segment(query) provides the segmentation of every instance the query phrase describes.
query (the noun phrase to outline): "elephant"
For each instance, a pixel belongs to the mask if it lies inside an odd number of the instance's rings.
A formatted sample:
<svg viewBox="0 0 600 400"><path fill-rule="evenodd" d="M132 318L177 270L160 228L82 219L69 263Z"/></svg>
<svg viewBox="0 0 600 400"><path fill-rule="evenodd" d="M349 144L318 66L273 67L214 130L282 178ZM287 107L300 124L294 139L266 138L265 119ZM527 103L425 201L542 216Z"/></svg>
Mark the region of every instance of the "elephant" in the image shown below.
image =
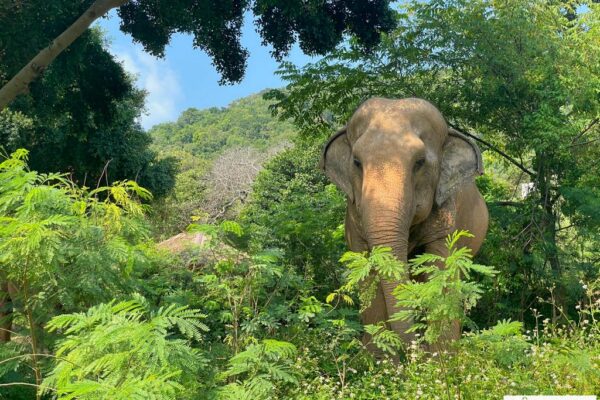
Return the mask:
<svg viewBox="0 0 600 400"><path fill-rule="evenodd" d="M391 247L394 256L403 263L417 254L428 253L447 257L446 236L456 230L468 230L475 236L460 238L459 246L468 246L475 255L482 244L488 228L488 209L475 184L475 177L484 173L481 152L474 142L448 126L440 111L428 101L417 98L391 99L374 97L367 100L358 107L345 127L332 136L325 145L319 166L333 183L346 194L347 202L345 225L345 238L350 251L363 252L378 246ZM362 324L374 324L382 321L406 343L416 338L406 332L412 322L404 321L389 322L389 317L399 310L392 292L400 282L380 279L373 301L361 314ZM451 332L443 334L450 341L460 337L460 326L456 323ZM369 342L366 334L362 342Z"/></svg>

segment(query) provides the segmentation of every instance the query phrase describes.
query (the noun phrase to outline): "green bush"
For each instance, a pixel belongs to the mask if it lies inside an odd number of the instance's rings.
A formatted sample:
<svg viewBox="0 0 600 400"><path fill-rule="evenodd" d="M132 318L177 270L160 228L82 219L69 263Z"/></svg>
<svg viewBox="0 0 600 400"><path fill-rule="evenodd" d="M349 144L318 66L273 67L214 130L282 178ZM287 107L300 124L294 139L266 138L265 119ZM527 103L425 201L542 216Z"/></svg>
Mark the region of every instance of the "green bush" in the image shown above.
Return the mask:
<svg viewBox="0 0 600 400"><path fill-rule="evenodd" d="M252 238L251 243L255 248L268 248L273 247L281 249L286 263L295 269L298 273L312 280L319 295L325 295L338 286L341 280L338 259L345 249L343 238L343 225L345 198L327 179L317 168L321 150L321 144L300 143L294 147L283 151L267 164L256 180L250 200L240 219L242 224L246 226Z"/></svg>
<svg viewBox="0 0 600 400"><path fill-rule="evenodd" d="M66 338L60 342L56 350L56 364L42 385L49 394L55 392L59 399L171 399L194 398L200 383L196 378L201 367L206 361L199 351L190 346L190 340L202 341L202 332L208 329L202 321L206 316L184 306L172 305L153 310L142 296L136 296L131 300L117 303L113 302L92 307L86 313L64 314L53 318L47 325L49 332L60 331ZM173 337L173 331L179 332L181 337Z"/></svg>
<svg viewBox="0 0 600 400"><path fill-rule="evenodd" d="M301 203L344 207L335 188L317 182L324 193L305 196L313 179L322 179L308 167L313 156L295 159L306 167L307 174L292 172L291 187L283 178L284 172L265 171L266 188L285 187L285 191L259 191L252 207L270 203L269 194L282 201L280 209L249 208L242 224L230 220L216 224L192 224L189 231L206 235L210 240L177 256L164 256L149 239L144 214L147 210L137 198L148 193L128 181L93 191L78 188L61 175L41 175L26 169L26 152L19 152L0 164L0 239L2 278L11 283L13 341L0 344L0 398L30 398L34 395L63 398L216 398L363 399L389 398L492 399L505 394L571 394L600 392L600 281L578 284L578 309L566 310L553 299L539 299L551 312L523 309L533 323L504 320L491 327L480 328L469 320L488 283L496 279L493 269L474 263L468 250L455 247L458 239L467 233L458 231L448 238L448 256L420 255L404 266L385 248L376 248L370 253L345 253L339 263L330 259L342 246L334 210L320 219ZM405 310L392 318L409 318L417 340L405 344L383 324L361 326L358 311L369 303L373 293L368 289L382 277L398 279L410 271L415 276L426 274L429 279L404 281L394 293ZM467 330L459 340L443 347L432 346L453 321L459 320ZM367 349L368 344L380 348L384 355L376 359ZM316 226L323 230L316 239L308 234ZM365 331L373 338L371 343L360 342ZM326 284L312 281L327 278ZM287 210L285 204L298 205Z"/></svg>

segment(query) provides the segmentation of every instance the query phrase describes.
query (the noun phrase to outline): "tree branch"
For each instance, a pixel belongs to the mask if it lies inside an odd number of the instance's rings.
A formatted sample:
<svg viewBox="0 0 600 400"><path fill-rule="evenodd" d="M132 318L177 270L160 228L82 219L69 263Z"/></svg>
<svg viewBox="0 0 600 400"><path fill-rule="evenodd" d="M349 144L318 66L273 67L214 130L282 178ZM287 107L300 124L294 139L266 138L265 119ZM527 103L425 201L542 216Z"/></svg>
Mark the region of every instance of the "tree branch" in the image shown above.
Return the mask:
<svg viewBox="0 0 600 400"><path fill-rule="evenodd" d="M102 171L100 176L99 176L96 188L97 190L100 186L101 180L104 175L106 174L107 187L108 186L109 186L107 169L109 165L112 160L112 158L106 162L106 163Z"/></svg>
<svg viewBox="0 0 600 400"><path fill-rule="evenodd" d="M600 138L596 138L598 139L594 139L584 142L582 142L574 143L568 146L569 148L578 147L576 146L581 146L593 143L599 141L600 141Z"/></svg>
<svg viewBox="0 0 600 400"><path fill-rule="evenodd" d="M57 56L80 36L93 22L107 13L112 9L122 6L130 0L96 0L78 19L57 37L45 48L41 51L27 64L7 83L0 90L0 111L6 107L20 94L26 92L31 82L38 78L48 66Z"/></svg>
<svg viewBox="0 0 600 400"><path fill-rule="evenodd" d="M579 145L575 142L579 139L592 129L591 128L599 122L600 122L600 118L595 118L577 135L573 138L571 142L572 146Z"/></svg>
<svg viewBox="0 0 600 400"><path fill-rule="evenodd" d="M49 386L46 386L40 385L24 382L14 382L10 383L0 383L0 387L19 386L29 386L38 388L49 389L53 391L56 391L56 389Z"/></svg>
<svg viewBox="0 0 600 400"><path fill-rule="evenodd" d="M463 129L458 127L454 124L448 123L449 126L466 136L467 136L481 143L487 147L491 150L499 154L505 158L511 163L516 166L521 170L526 173L532 177L536 177L536 174L528 169L522 164L492 144L470 133Z"/></svg>
<svg viewBox="0 0 600 400"><path fill-rule="evenodd" d="M525 204L521 202L511 201L494 201L496 202L487 203L490 205L505 206L509 206L520 207L524 205Z"/></svg>

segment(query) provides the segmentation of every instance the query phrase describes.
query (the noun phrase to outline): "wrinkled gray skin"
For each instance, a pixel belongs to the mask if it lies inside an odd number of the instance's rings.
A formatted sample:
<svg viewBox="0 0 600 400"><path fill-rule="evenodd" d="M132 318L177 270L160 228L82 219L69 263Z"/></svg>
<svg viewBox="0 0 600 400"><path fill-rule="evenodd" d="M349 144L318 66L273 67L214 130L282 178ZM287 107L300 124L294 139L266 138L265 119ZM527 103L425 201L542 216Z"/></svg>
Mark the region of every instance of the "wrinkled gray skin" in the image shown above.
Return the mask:
<svg viewBox="0 0 600 400"><path fill-rule="evenodd" d="M474 182L474 178L483 172L480 151L474 143L448 127L441 113L430 103L422 99L410 98L400 100L373 98L363 103L356 111L345 128L330 138L324 150L320 165L326 174L347 196L347 210L345 224L345 236L350 249L356 252L368 250L376 246L390 246L398 260L405 261L416 254L429 253L446 256L445 237L457 229L469 230L476 237L460 239L459 246L468 246L476 253L480 247L488 228L488 210ZM392 292L399 282L382 280L371 304L360 316L364 325L386 320L398 310ZM392 322L387 325L407 342L414 338L406 332L411 322ZM444 336L450 340L460 336L459 323Z"/></svg>

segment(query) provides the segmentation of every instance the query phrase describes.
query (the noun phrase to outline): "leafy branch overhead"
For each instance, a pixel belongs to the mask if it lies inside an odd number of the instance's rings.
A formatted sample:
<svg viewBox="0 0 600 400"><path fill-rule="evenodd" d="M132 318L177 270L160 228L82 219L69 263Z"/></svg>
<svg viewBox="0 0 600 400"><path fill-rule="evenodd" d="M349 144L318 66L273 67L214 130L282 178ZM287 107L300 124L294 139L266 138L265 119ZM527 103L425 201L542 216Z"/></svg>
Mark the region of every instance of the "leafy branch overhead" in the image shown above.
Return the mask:
<svg viewBox="0 0 600 400"><path fill-rule="evenodd" d="M389 0L377 0L366 2L339 0L329 2L293 0L278 1L266 0L233 0L229 1L213 0L208 1L200 0L185 2L138 0L88 0L83 3L89 8L75 7L67 3L61 8L51 10L60 13L69 13L72 17L45 38L45 42L51 42L47 47L38 49L38 53L6 82L0 81L0 110L11 103L16 96L26 91L30 83L43 73L57 56L67 48L96 20L103 17L112 9L116 9L121 21L120 30L129 34L151 54L161 57L173 34L182 33L193 35L193 46L205 52L212 58L213 64L222 77L221 83L233 83L241 81L245 71L248 52L241 44L242 27L246 13L254 14L256 27L265 44L272 45L275 59L282 60L297 40L304 53L312 55L323 55L333 50L346 34L354 36L368 50L379 42L380 34L391 30L395 24ZM44 5L40 0L27 3L24 11L19 3L13 3L0 17L0 23L13 19L20 14L30 12Z"/></svg>

